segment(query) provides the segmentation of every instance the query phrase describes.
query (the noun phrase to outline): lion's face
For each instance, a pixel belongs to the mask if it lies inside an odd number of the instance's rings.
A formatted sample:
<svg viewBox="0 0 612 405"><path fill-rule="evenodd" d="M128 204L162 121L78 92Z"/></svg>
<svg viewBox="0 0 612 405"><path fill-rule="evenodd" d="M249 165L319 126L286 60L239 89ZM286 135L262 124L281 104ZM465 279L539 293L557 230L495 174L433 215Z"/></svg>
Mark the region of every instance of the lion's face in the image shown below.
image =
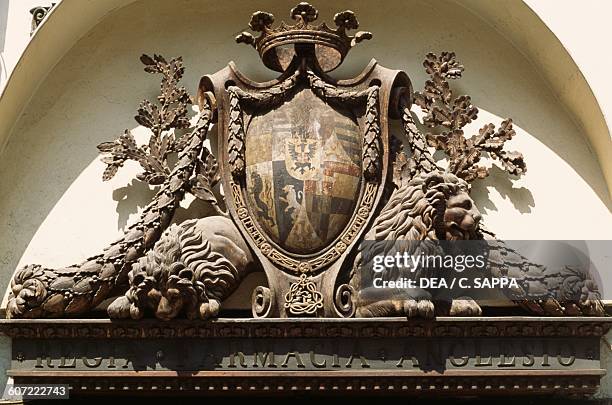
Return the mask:
<svg viewBox="0 0 612 405"><path fill-rule="evenodd" d="M394 191L389 200L378 216L374 225L367 238L371 240L422 240L427 239L450 240L457 240L480 239L478 228L481 215L469 195L469 185L463 180L451 173L437 171L429 173L421 173Z"/></svg>
<svg viewBox="0 0 612 405"><path fill-rule="evenodd" d="M447 199L446 209L444 215L444 222L445 236L447 240L466 240L475 238L477 231L478 225L481 219L481 214L466 191L461 191Z"/></svg>

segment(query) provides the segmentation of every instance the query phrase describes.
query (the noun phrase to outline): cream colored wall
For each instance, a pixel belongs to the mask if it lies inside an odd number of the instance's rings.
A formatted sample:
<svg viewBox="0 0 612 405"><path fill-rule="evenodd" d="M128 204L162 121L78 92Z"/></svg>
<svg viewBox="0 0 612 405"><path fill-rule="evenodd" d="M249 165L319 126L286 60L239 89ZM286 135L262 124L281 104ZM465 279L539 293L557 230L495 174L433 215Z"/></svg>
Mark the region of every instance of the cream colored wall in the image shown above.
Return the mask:
<svg viewBox="0 0 612 405"><path fill-rule="evenodd" d="M608 129L612 121L612 91L610 91L608 66L612 65L612 54L603 50L608 47L608 39L612 33L612 27L609 23L609 17L612 13L612 2L605 0L580 1L580 7L576 7L576 3L571 1L562 2L555 0L527 0L526 2L555 34L576 63L576 69L568 70L564 82L564 96L577 104L582 103L584 125L595 125L593 121L593 111L575 86L575 79L581 75L585 76L600 106L605 119L608 124L606 128L599 128L595 131L607 131L607 144L612 143ZM607 369L607 375L601 380L601 386L598 397L612 398L612 331L601 341L602 361L603 367ZM612 166L612 157L608 153L606 163ZM612 239L612 231L609 230L606 239Z"/></svg>
<svg viewBox="0 0 612 405"><path fill-rule="evenodd" d="M604 116L609 117L612 106L610 97L600 97L607 87L607 74L605 66L612 61L612 55L599 51L607 48L606 40L612 33L612 27L605 21L612 11L612 3L605 0L567 1L545 0L528 0L524 3L516 0L497 0L493 1L471 0L456 0L457 3L473 11L511 42L533 65L550 87L552 93L567 110L569 115L583 131L596 155L606 178L609 190L612 189L612 143L610 139L610 131ZM601 190L595 190L602 198L607 199L611 194L601 194ZM594 98L593 87L597 90L598 99Z"/></svg>
<svg viewBox="0 0 612 405"><path fill-rule="evenodd" d="M5 287L15 268L28 262L56 266L78 262L97 252L116 237L151 197L153 193L130 179L137 171L135 164L124 168L110 183L100 181L104 165L98 161L95 144L112 139L124 129L137 127L132 118L139 100L156 96L158 79L142 72L138 56L143 52L183 56L187 70L184 83L193 93L200 76L220 69L230 60L235 60L241 70L257 80L273 77L261 65L253 48L233 44L233 35L245 29L254 6L248 1L227 2L146 0L133 3L108 15L69 50L42 83L11 131L0 161L0 286ZM495 169L492 177L474 184L474 193L488 227L507 239L610 239L612 226L609 192L597 158L589 144L583 126L572 118L531 61L498 31L455 2L399 1L339 1L327 7L320 3L322 19L330 20L334 12L348 7L356 11L362 28L374 32L374 39L357 47L335 75L345 77L359 72L372 55L387 67L407 70L416 89L426 80L420 63L428 51L454 50L466 66L465 78L458 83L458 90L470 94L481 109L481 118L497 122L506 117L513 117L518 134L511 145L524 153L529 172L519 181L510 180ZM278 19L285 18L295 1L259 1L256 8L272 11ZM192 212L198 212L197 203L186 203Z"/></svg>
<svg viewBox="0 0 612 405"><path fill-rule="evenodd" d="M609 87L609 67L612 62L612 54L605 51L612 33L612 27L610 23L610 15L612 15L612 3L608 0L589 0L580 2L580 7L576 7L576 3L572 1L544 0L525 0L532 10L536 12L550 30L554 33L576 63L577 69L570 73L569 79L582 75L586 77L608 123L612 123L612 93ZM566 87L569 91L572 87L571 80L566 80Z"/></svg>
<svg viewBox="0 0 612 405"><path fill-rule="evenodd" d="M599 143L607 146L608 153L599 162L608 168L608 187L610 188L612 172L612 141L608 128L612 127L612 92L610 91L608 66L612 65L612 53L604 51L608 46L609 39L612 34L612 27L609 22L612 14L612 2L605 0L592 0L580 2L580 7L576 7L573 2L560 2L553 0L528 0L529 5L555 34L577 64L576 69L570 72L566 79L562 96L582 105L580 116L585 127L592 126L591 132L599 131L603 133L607 133L607 137L602 137ZM586 77L601 109L607 124L606 128L595 128L594 110L585 99L575 84L581 76ZM585 21L589 24L576 24L577 21Z"/></svg>

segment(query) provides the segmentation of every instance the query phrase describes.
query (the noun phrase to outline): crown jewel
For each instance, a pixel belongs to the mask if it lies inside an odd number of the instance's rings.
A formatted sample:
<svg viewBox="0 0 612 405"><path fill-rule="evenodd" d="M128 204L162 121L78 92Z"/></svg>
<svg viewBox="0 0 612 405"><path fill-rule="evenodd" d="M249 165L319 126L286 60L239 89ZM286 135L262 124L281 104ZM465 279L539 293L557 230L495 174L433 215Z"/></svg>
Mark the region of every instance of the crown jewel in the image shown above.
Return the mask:
<svg viewBox="0 0 612 405"><path fill-rule="evenodd" d="M277 71L285 71L296 54L296 48L300 47L311 50L314 54L319 66L325 73L339 66L350 49L361 41L372 38L372 33L364 31L359 31L353 36L347 35L347 31L357 29L359 24L353 12L348 10L337 13L334 17L335 29L329 28L325 22L318 25L312 24L318 17L318 10L308 3L303 2L292 8L290 14L291 18L296 21L296 25L289 25L283 22L273 29L274 17L271 13L260 11L253 13L249 25L252 30L261 33L257 38L245 31L236 37L236 42L250 44L258 51L263 62L268 67Z"/></svg>

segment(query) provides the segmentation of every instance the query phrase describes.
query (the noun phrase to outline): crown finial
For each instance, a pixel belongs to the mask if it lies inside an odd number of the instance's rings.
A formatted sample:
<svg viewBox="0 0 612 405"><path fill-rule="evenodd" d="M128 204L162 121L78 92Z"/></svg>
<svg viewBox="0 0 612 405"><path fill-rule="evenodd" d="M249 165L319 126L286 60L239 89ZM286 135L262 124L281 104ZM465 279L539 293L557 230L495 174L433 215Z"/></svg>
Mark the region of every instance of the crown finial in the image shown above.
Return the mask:
<svg viewBox="0 0 612 405"><path fill-rule="evenodd" d="M248 25L252 30L261 34L256 38L248 32L243 32L235 38L237 42L252 45L259 53L265 65L273 70L284 71L289 65L296 54L295 45L312 45L309 49L313 52L320 67L325 72L330 71L339 66L351 48L361 41L372 38L372 33L364 31L359 31L353 36L347 35L347 31L356 29L360 26L354 13L348 10L337 13L334 17L335 29L330 28L324 23L317 25L311 24L318 19L318 10L307 2L301 2L290 10L290 17L296 21L296 25L289 25L283 22L273 29L274 17L271 13L260 11L254 12Z"/></svg>
<svg viewBox="0 0 612 405"><path fill-rule="evenodd" d="M264 32L267 27L269 29L271 25L274 21L274 17L271 13L260 11L253 13L253 14L249 23L249 27L254 31L260 32Z"/></svg>
<svg viewBox="0 0 612 405"><path fill-rule="evenodd" d="M341 29L347 30L356 29L360 26L355 15L351 10L347 10L342 12L336 13L334 17L334 23Z"/></svg>
<svg viewBox="0 0 612 405"><path fill-rule="evenodd" d="M295 20L304 24L309 24L307 23L314 22L318 17L318 10L308 3L306 2L302 2L298 4L298 5L291 9L290 14L291 18Z"/></svg>

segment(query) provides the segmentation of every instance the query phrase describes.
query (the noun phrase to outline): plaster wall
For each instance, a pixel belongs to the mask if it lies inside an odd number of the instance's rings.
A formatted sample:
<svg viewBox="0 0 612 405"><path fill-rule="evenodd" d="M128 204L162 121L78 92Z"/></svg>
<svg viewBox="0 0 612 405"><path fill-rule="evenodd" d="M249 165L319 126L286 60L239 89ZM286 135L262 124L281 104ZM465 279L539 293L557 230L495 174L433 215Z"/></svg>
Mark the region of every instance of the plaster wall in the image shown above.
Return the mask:
<svg viewBox="0 0 612 405"><path fill-rule="evenodd" d="M158 79L143 72L138 58L142 52L183 57L186 68L184 83L193 94L200 76L221 69L231 59L252 79L262 80L272 78L274 73L265 70L253 48L234 44L233 36L245 29L254 6L248 1L229 2L148 0L135 2L106 16L69 50L43 81L11 131L0 159L0 289L4 291L15 268L28 263L43 263L51 268L78 262L98 252L118 236L123 228L137 218L139 210L149 201L154 192L132 178L138 171L137 165L126 165L110 183L100 181L104 166L98 159L95 144L113 139L126 128L134 129L141 140L145 135L132 118L141 99L156 97ZM454 50L467 69L463 79L455 86L459 94L468 93L481 110L479 122L470 128L475 131L488 120L498 124L505 117L513 117L517 134L510 146L524 153L529 172L520 179L510 179L495 168L489 178L474 183L474 195L488 227L505 239L611 239L610 196L600 163L590 144L583 125L570 114L520 47L500 34L496 25L489 25L457 2L399 1L373 2L340 0L330 5L318 4L322 20L331 20L334 12L348 8L355 10L362 28L374 32L374 39L355 48L334 76L353 77L373 56L386 67L406 70L418 90L426 78L420 63L428 51ZM286 18L294 1L259 1L256 8L273 12L278 20ZM178 217L202 213L203 207L193 201L186 201ZM251 292L245 287L233 300L233 307L247 307ZM590 25L585 15L583 21L576 16L574 24ZM538 12L555 14L544 6ZM596 95L605 94L605 88L597 88ZM612 4L599 4L609 12ZM612 277L606 283L612 289ZM575 30L570 26L560 30Z"/></svg>

